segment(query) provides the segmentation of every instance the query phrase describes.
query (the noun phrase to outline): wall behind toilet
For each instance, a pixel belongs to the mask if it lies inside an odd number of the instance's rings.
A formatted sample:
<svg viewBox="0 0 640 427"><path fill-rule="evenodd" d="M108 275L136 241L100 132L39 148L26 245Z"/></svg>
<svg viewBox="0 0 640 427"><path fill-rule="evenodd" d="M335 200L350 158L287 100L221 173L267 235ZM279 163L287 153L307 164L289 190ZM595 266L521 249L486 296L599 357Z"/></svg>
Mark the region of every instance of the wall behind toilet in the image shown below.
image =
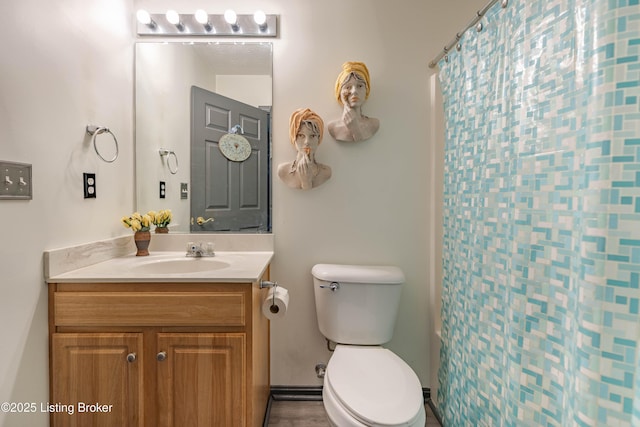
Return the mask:
<svg viewBox="0 0 640 427"><path fill-rule="evenodd" d="M435 286L428 266L436 266L440 256L431 248L440 212L435 206L440 189L431 179L441 170L437 137L443 130L431 120L429 59L487 2L483 0L400 0L392 3L385 0L237 0L213 4L204 0L171 1L165 0L27 0L0 3L0 12L8 18L0 30L0 159L33 163L34 198L30 201L0 202L0 331L4 350L0 354L0 401L44 401L48 399L47 295L42 276L42 254L44 250L131 234L119 224L120 217L134 210L133 100L134 12L139 6L157 12L172 7L186 13L201 7L218 14L229 6L244 14L258 8L281 16L280 38L274 39L273 165L293 160L294 153L288 140L288 117L298 107L310 107L328 121L340 116L340 107L333 98L333 84L344 60L363 60L371 70L372 92L364 113L381 120L381 130L371 140L356 144L338 144L327 134L318 152L318 160L333 167L333 178L323 186L308 192L290 190L275 178L273 186L275 249L272 277L288 287L292 298L287 318L272 324L272 381L274 385L318 385L313 367L330 356L317 328L310 270L316 262L385 263L399 265L407 276L396 333L389 346L412 365L426 387L434 370L428 346L436 340L428 311L430 290ZM113 128L120 144L120 157L114 164L101 163L89 145L83 129L90 122ZM47 426L47 414L0 414L0 426ZM82 199L82 172L97 173L97 199Z"/></svg>
<svg viewBox="0 0 640 427"><path fill-rule="evenodd" d="M274 164L292 160L294 155L287 136L288 115L296 108L309 107L322 116L326 123L341 116L341 108L333 96L335 79L344 60L365 61L371 74L371 93L363 112L382 121L379 132L368 141L357 143L336 143L326 131L325 138L317 153L318 160L332 167L333 177L322 186L307 192L291 190L274 180L274 224L276 253L272 276L290 288L291 300L288 319L272 323L272 384L277 385L321 385L314 372L315 363L328 361L330 356L324 339L318 331L310 270L316 262L398 265L405 273L407 282L404 288L394 338L388 345L416 371L424 387L433 387L431 379L435 369L428 345L436 340L431 319L429 295L434 284L429 270L441 256L432 250L431 240L436 237L435 226L441 211L432 207L440 191L431 178L441 172L442 164L433 135L443 135L440 123L431 123L428 62L485 2L484 0L447 2L412 0L395 2L363 0L330 0L319 6L283 0L277 7L282 18L281 38L274 48Z"/></svg>

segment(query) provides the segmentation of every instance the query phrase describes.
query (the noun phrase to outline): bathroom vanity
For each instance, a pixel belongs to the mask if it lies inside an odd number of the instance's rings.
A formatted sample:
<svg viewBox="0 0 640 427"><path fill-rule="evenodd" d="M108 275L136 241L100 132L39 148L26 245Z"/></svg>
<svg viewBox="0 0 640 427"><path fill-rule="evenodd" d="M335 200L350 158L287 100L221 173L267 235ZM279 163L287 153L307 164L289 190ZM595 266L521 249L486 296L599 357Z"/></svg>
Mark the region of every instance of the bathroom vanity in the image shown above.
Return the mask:
<svg viewBox="0 0 640 427"><path fill-rule="evenodd" d="M184 254L160 254L142 259L131 256L118 258L49 278L50 382L50 400L51 406L51 425L160 426L262 426L269 395L269 322L260 311L267 291L260 288L260 281L269 279L270 252L257 252L217 256L213 259L184 259Z"/></svg>

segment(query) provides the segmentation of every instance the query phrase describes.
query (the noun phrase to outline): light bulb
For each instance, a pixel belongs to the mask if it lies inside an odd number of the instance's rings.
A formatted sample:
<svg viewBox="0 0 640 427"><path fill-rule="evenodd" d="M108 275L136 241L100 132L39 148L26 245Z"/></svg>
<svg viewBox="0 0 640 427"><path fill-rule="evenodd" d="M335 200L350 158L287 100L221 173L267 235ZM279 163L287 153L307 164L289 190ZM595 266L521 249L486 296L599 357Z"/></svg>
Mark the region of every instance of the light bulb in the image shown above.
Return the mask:
<svg viewBox="0 0 640 427"><path fill-rule="evenodd" d="M261 10L259 10L254 13L254 20L256 23L257 24L262 27L266 22L266 17L265 13Z"/></svg>
<svg viewBox="0 0 640 427"><path fill-rule="evenodd" d="M148 25L152 22L150 14L145 10L141 9L137 11L136 15L138 22L144 25Z"/></svg>
<svg viewBox="0 0 640 427"><path fill-rule="evenodd" d="M237 16L234 10L229 9L224 12L224 15L225 21L231 25L235 25L237 22Z"/></svg>
<svg viewBox="0 0 640 427"><path fill-rule="evenodd" d="M209 16L207 12L202 9L199 9L194 13L196 21L203 25L204 29L208 32L212 31L213 27L210 21L209 20Z"/></svg>
<svg viewBox="0 0 640 427"><path fill-rule="evenodd" d="M195 12L195 17L196 21L203 25L207 24L209 20L208 13L202 9L200 9Z"/></svg>
<svg viewBox="0 0 640 427"><path fill-rule="evenodd" d="M168 10L166 13L166 18L168 22L174 25L178 25L180 22L180 17L178 13L174 10Z"/></svg>

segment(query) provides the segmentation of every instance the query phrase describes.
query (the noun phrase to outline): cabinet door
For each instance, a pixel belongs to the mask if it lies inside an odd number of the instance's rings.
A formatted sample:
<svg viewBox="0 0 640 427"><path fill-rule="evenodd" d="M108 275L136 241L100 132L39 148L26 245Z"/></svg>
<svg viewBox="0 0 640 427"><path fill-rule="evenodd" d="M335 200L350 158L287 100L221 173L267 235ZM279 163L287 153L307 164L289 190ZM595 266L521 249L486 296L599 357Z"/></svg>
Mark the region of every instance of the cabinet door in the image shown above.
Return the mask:
<svg viewBox="0 0 640 427"><path fill-rule="evenodd" d="M123 426L143 426L142 388L142 368L140 364L143 348L142 334L134 333L54 333L52 337L51 372L51 400L48 409L52 414L52 426L94 426L98 427Z"/></svg>
<svg viewBox="0 0 640 427"><path fill-rule="evenodd" d="M159 426L169 427L198 426L225 427L246 426L246 376L245 333L159 333L158 338L158 396Z"/></svg>

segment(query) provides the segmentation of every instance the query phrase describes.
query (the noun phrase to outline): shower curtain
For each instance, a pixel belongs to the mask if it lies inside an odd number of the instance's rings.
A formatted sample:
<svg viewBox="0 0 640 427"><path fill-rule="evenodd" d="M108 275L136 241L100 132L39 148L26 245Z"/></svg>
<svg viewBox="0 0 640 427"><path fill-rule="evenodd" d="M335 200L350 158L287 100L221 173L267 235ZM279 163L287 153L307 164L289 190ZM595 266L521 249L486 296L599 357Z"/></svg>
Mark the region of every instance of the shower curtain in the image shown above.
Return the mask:
<svg viewBox="0 0 640 427"><path fill-rule="evenodd" d="M638 0L511 0L504 9L498 1L481 20L482 30L471 29L462 36L460 46L439 63L446 122L442 322L442 338L437 405L445 426L640 426L640 6Z"/></svg>

